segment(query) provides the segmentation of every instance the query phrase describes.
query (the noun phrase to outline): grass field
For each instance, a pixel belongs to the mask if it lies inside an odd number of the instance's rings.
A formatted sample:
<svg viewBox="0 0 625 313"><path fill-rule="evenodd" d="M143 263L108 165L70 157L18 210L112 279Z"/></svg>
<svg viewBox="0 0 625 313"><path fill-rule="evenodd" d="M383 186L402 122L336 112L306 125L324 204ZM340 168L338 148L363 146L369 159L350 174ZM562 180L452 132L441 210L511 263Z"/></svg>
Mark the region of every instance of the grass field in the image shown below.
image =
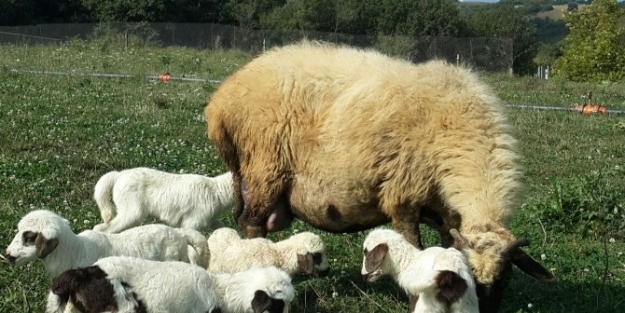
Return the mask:
<svg viewBox="0 0 625 313"><path fill-rule="evenodd" d="M92 196L93 185L107 171L140 166L151 167L166 171L215 175L226 170L206 136L202 110L215 85L175 82L165 83L149 81L144 77L169 71L175 76L221 79L244 64L251 57L241 52L207 52L183 49L134 48L123 51L105 43L91 44L77 41L58 47L1 47L0 52L0 244L4 250L14 236L17 221L29 210L43 208L55 211L69 219L75 232L89 229L99 222L99 214ZM625 306L625 151L625 116L587 116L559 111L538 111L510 108L508 113L523 155L528 188L527 196L511 226L516 236L529 238L533 244L525 250L557 276L555 284L538 283L517 270L505 296L501 312L621 312ZM362 233L336 235L316 231L326 240L332 271L329 277L318 279L293 278L297 289L293 312L407 312L406 296L389 279L373 284L363 283L360 276ZM514 78L504 75L484 75L505 103L571 106L588 90L594 90L596 100L612 109L625 109L625 89L615 84L593 85L568 83L556 80L543 81L532 78ZM5 263L0 264L0 312L41 312L49 281L39 261L15 269ZM130 79L107 79L77 75L85 72L132 74ZM11 69L69 71L75 75L43 75L16 73ZM290 229L270 236L276 239L310 228L297 221ZM437 237L426 231L426 244L437 244ZM232 225L231 217L226 216L225 223Z"/></svg>

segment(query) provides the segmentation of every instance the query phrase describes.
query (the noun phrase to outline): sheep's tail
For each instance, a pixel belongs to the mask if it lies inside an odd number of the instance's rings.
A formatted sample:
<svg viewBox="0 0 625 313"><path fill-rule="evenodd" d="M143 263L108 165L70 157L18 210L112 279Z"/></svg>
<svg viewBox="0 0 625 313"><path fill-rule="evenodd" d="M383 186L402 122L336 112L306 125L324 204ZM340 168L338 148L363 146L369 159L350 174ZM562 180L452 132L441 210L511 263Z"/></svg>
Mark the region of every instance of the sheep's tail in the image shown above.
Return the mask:
<svg viewBox="0 0 625 313"><path fill-rule="evenodd" d="M464 295L468 288L468 284L458 273L448 270L440 271L436 277L436 284L440 291L436 297L444 301L448 304L452 305L451 304L455 302L459 299Z"/></svg>
<svg viewBox="0 0 625 313"><path fill-rule="evenodd" d="M100 214L102 219L105 224L107 224L112 220L116 210L114 204L112 200L112 190L121 172L115 171L111 171L102 176L98 181L95 186L94 191L94 198L100 210Z"/></svg>
<svg viewBox="0 0 625 313"><path fill-rule="evenodd" d="M185 228L179 228L177 229L186 240L191 249L189 252L189 259L190 263L195 264L199 266L204 268L208 268L208 264L210 259L210 253L208 243L206 238L199 232L193 229Z"/></svg>

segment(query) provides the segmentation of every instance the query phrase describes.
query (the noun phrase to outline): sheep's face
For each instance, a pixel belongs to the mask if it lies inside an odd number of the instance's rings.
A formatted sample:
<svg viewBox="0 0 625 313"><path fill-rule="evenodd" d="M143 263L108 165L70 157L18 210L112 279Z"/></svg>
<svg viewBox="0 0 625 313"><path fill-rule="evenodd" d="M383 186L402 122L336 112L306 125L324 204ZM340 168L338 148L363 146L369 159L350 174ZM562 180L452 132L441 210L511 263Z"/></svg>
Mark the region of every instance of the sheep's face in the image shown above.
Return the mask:
<svg viewBox="0 0 625 313"><path fill-rule="evenodd" d="M386 256L388 252L388 245L384 243L376 245L370 250L366 247L364 249L364 254L362 267L361 272L363 280L370 282L374 282L384 275L383 266Z"/></svg>
<svg viewBox="0 0 625 313"><path fill-rule="evenodd" d="M19 231L5 251L4 256L9 262L17 266L27 263L37 258L44 258L54 250L58 244L58 239L54 238L48 239L41 233L27 230L25 231Z"/></svg>
<svg viewBox="0 0 625 313"><path fill-rule="evenodd" d="M265 291L261 290L257 290L251 303L252 308L255 313L262 313L266 312L271 313L289 313L290 301L283 299L275 299L270 297Z"/></svg>
<svg viewBox="0 0 625 313"><path fill-rule="evenodd" d="M21 265L31 261L37 258L44 258L54 251L59 243L58 234L61 230L61 228L65 228L69 229L69 222L52 212L43 210L37 210L29 213L21 219L18 225L18 232L10 244L6 249L3 255L10 263L17 265Z"/></svg>
<svg viewBox="0 0 625 313"><path fill-rule="evenodd" d="M464 235L471 244L472 249L465 251L474 273L477 282L482 284L489 285L495 281L503 270L506 265L502 253L507 244L514 241L514 237L509 232L502 229L498 231Z"/></svg>
<svg viewBox="0 0 625 313"><path fill-rule="evenodd" d="M300 267L304 273L318 277L326 277L329 273L329 265L325 251L325 247L322 240L319 236L309 232L305 232L293 236L290 240L299 241L303 244L303 249L297 253L297 260Z"/></svg>
<svg viewBox="0 0 625 313"><path fill-rule="evenodd" d="M462 249L472 267L476 283L477 291L480 302L480 312L497 312L503 297L503 292L506 288L512 276L512 264L516 265L520 270L537 279L546 282L552 282L556 279L551 273L523 251L521 247L529 245L528 239L516 240L507 229L468 229L464 235L454 235L456 248Z"/></svg>
<svg viewBox="0 0 625 313"><path fill-rule="evenodd" d="M298 254L297 256L299 265L302 269L304 273L318 277L326 277L329 273L329 264L324 250L314 252L308 252L305 254Z"/></svg>

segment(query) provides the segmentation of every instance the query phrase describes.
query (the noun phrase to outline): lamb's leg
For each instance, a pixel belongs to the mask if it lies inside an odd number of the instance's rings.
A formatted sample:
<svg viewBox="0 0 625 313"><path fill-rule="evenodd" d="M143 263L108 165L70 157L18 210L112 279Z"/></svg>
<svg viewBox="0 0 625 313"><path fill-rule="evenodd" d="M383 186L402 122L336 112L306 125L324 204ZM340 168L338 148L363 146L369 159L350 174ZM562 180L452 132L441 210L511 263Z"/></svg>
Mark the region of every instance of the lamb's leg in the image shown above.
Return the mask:
<svg viewBox="0 0 625 313"><path fill-rule="evenodd" d="M105 231L108 233L118 233L131 228L138 226L144 218L140 213L136 214L128 215L118 214L110 223L109 228Z"/></svg>
<svg viewBox="0 0 625 313"><path fill-rule="evenodd" d="M416 304L418 300L419 296L409 295L409 302L410 308L409 312L414 312Z"/></svg>

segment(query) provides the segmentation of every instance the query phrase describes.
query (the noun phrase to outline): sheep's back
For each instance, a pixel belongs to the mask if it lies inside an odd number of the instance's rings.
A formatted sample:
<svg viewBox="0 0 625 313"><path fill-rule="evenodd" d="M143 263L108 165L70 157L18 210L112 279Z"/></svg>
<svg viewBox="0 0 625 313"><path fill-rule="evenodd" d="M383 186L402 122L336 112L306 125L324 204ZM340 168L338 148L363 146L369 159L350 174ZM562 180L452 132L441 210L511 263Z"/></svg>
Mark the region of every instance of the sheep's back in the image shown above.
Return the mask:
<svg viewBox="0 0 625 313"><path fill-rule="evenodd" d="M492 161L490 154L501 149L511 149L512 143L499 101L490 89L469 70L439 61L432 61L417 65L376 52L304 42L270 51L253 60L227 79L213 95L205 111L209 127L209 137L215 139L227 133L238 152L236 158L245 178L254 170L250 165L259 154L274 155L277 170L288 171L303 182L291 203L305 205L313 194L323 194L339 204L335 207L363 207L380 205L383 209L425 200L441 176L449 170L445 164L461 155L472 170L462 174L472 180L475 172L491 167L515 168L513 157ZM497 210L510 205L498 198L489 205ZM496 188L504 190L496 197L511 198L505 183L501 183ZM232 155L221 155L226 162L234 162ZM310 203L310 207L327 205L322 200L320 204ZM479 174L495 177L501 174ZM516 175L504 172L503 177ZM275 151L281 151L277 157Z"/></svg>
<svg viewBox="0 0 625 313"><path fill-rule="evenodd" d="M272 266L281 267L281 262L280 257L275 248L273 243L264 238L246 239L241 239L234 241L222 241L218 242L209 237L209 248L211 255L209 265L209 271L216 273L235 273L257 267L263 267Z"/></svg>

